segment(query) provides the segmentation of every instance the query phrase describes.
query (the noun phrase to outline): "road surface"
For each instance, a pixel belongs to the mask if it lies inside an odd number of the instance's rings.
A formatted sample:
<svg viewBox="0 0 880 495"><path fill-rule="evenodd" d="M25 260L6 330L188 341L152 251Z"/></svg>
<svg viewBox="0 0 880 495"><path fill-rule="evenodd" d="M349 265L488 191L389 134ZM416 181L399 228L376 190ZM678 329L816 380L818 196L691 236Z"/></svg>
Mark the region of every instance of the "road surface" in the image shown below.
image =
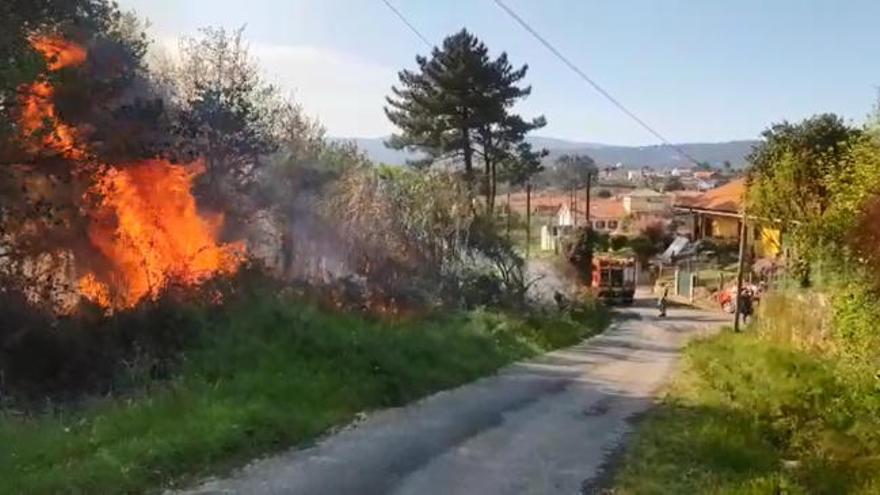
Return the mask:
<svg viewBox="0 0 880 495"><path fill-rule="evenodd" d="M255 462L226 479L208 481L186 494L306 494L310 495L371 494L578 494L586 482L594 478L607 455L616 448L630 426L629 418L647 409L674 368L680 349L688 338L714 330L724 323L723 316L698 310L670 308L668 319L659 320L651 303L643 301L605 333L573 347L553 352L533 361L514 364L494 375L446 392L442 392L405 407L377 412L358 424L326 438L308 449L296 450Z"/></svg>

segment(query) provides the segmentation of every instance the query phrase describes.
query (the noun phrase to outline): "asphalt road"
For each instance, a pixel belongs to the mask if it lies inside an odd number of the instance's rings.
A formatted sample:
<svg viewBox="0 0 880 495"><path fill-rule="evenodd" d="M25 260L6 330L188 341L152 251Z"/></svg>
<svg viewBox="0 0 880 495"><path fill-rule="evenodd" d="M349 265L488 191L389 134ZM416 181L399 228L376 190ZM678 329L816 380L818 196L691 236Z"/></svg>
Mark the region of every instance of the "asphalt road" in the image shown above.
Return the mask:
<svg viewBox="0 0 880 495"><path fill-rule="evenodd" d="M323 439L314 446L254 462L226 479L210 480L187 494L307 494L311 495L372 494L578 494L586 482L594 478L607 455L616 448L630 427L629 419L650 407L657 393L674 368L681 346L691 337L713 331L724 323L723 316L698 310L670 308L668 319L660 320L649 301L626 311L633 317L621 320L605 333L573 347L551 353L536 360L511 365L497 374L446 392L442 392L405 407L378 412L350 428Z"/></svg>

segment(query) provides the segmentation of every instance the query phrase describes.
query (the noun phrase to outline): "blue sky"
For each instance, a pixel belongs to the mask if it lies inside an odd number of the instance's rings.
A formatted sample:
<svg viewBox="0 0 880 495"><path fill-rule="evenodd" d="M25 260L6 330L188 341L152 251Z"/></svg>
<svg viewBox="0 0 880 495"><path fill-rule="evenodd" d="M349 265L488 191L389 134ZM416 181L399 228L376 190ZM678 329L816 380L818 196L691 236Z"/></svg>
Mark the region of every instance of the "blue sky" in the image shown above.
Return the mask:
<svg viewBox="0 0 880 495"><path fill-rule="evenodd" d="M773 121L800 119L818 112L833 111L859 124L871 109L880 83L880 0L690 0L507 0L508 4L613 95L674 142L713 141L753 138ZM426 47L378 0L120 0L120 4L149 19L159 47L173 46L175 37L194 34L201 26L247 27L245 33L268 78L285 88L310 115L318 117L333 136L376 137L393 131L382 112L383 100L401 67L413 67L415 53L426 53ZM527 82L533 86L533 95L517 108L526 116L545 115L549 124L539 134L581 141L636 145L657 143L655 138L635 124L574 75L489 0L391 0L432 43L465 26L483 39L495 54L505 50L515 64L529 63Z"/></svg>

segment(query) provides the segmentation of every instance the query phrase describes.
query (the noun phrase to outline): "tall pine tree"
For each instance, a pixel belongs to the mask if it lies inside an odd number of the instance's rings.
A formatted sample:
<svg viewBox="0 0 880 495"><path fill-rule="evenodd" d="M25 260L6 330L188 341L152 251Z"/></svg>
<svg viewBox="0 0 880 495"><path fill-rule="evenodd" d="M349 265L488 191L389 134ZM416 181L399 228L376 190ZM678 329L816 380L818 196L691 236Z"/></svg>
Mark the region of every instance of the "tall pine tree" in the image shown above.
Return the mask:
<svg viewBox="0 0 880 495"><path fill-rule="evenodd" d="M487 46L465 29L445 39L441 48L434 48L430 58L417 56L418 71L403 70L399 73L400 87L392 87L393 96L387 98L386 115L402 132L393 135L387 144L393 148L421 152L426 158L415 161L414 165L427 166L440 162L463 165L465 178L472 192L476 181L475 168L483 165L482 191L486 196L486 211L492 214L499 168L515 163L534 164L524 170L537 171L536 161L544 152L535 152L524 139L528 132L546 125L545 119L541 117L528 121L510 112L515 103L530 94L531 88L516 85L525 77L528 66L514 69L504 52L494 60L489 57Z"/></svg>

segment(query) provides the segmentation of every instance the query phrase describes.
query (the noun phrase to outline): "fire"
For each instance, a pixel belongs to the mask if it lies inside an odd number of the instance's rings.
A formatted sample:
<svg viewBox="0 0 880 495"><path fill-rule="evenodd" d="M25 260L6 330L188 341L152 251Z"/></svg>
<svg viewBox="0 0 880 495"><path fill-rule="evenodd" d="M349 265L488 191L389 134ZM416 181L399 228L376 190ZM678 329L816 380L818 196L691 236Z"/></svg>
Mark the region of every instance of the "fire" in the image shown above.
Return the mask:
<svg viewBox="0 0 880 495"><path fill-rule="evenodd" d="M191 191L193 179L205 169L201 161L185 166L158 159L114 166L92 163L95 174L84 202L90 221L88 231L89 241L108 262L109 270L100 273L90 272L81 277L78 284L80 293L103 307L121 308L130 307L146 297L154 297L169 283L195 285L213 275L235 272L241 261L245 246L239 243L221 244L216 240L224 217L200 214ZM21 127L24 135L31 138L41 129L49 129L37 146L55 151L76 165L83 163L88 155L86 146L81 142L77 130L59 119L53 102L54 88L43 78L22 89ZM82 64L86 58L86 49L59 38L35 38L30 42L45 58L51 71Z"/></svg>
<svg viewBox="0 0 880 495"><path fill-rule="evenodd" d="M76 130L61 122L57 115L53 100L54 89L47 80L38 80L29 85L21 91L22 106L21 127L24 135L32 138L42 130L46 130L40 143L32 148L37 153L41 147L50 149L71 160L82 160L85 156L85 150L76 143ZM56 38L35 38L31 39L32 46L46 58L49 71L55 71L67 67L78 66L85 61L86 51L78 45Z"/></svg>
<svg viewBox="0 0 880 495"><path fill-rule="evenodd" d="M49 36L42 37L38 36L32 36L30 40L31 45L34 49L42 54L50 71L55 71L65 67L77 66L85 62L87 55L86 50L77 44L61 38Z"/></svg>
<svg viewBox="0 0 880 495"><path fill-rule="evenodd" d="M100 200L93 213L89 231L90 242L111 262L116 294L90 274L81 280L80 290L92 300L104 304L111 298L111 306L132 306L145 296L154 296L170 282L196 284L213 274L234 272L238 266L243 247L237 244L217 245L217 232L223 221L222 216L207 218L199 215L191 189L191 181L202 168L200 164L188 168L161 160L149 160L119 168L109 168L90 191Z"/></svg>

